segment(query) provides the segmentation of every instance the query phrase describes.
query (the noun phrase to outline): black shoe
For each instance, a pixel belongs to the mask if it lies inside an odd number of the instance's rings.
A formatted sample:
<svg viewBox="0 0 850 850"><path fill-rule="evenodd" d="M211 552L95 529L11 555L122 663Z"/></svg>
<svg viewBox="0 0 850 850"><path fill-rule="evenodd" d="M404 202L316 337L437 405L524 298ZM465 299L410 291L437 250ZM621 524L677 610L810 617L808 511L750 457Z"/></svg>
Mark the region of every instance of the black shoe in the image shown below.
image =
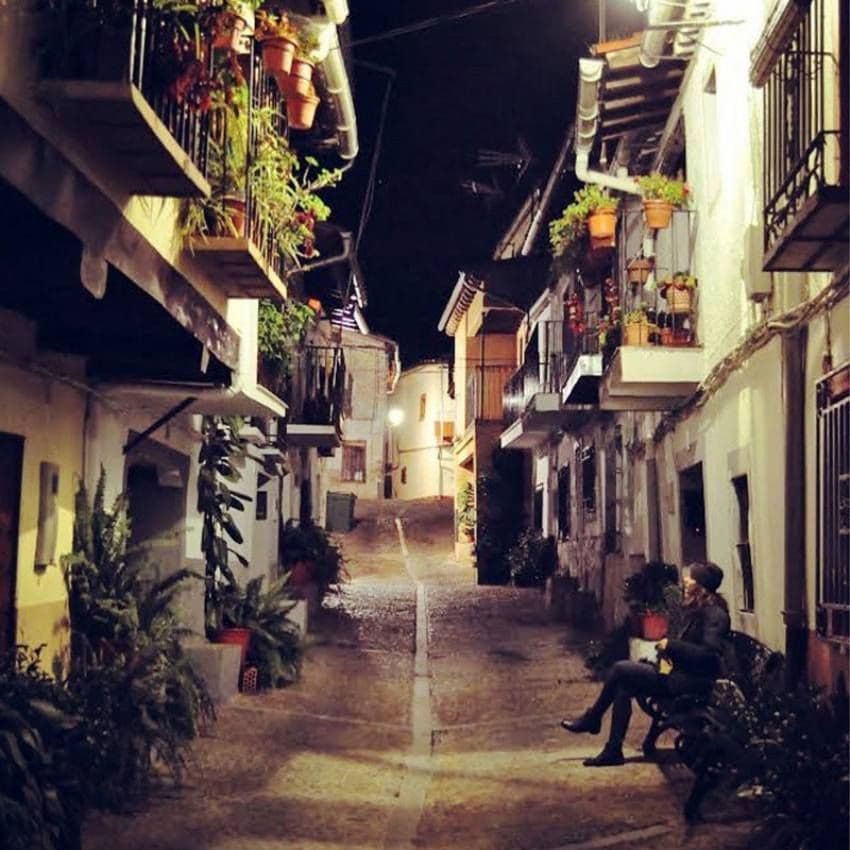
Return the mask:
<svg viewBox="0 0 850 850"><path fill-rule="evenodd" d="M642 751L645 759L650 761L655 759L657 756L657 750L655 742L647 743L645 740L642 746Z"/></svg>
<svg viewBox="0 0 850 850"><path fill-rule="evenodd" d="M624 764L624 757L620 748L610 748L606 746L597 756L583 760L583 766L594 767L615 766Z"/></svg>
<svg viewBox="0 0 850 850"><path fill-rule="evenodd" d="M569 720L565 719L561 721L561 725L564 729L573 733L583 733L598 734L601 728L601 719L586 711L584 714L575 720Z"/></svg>

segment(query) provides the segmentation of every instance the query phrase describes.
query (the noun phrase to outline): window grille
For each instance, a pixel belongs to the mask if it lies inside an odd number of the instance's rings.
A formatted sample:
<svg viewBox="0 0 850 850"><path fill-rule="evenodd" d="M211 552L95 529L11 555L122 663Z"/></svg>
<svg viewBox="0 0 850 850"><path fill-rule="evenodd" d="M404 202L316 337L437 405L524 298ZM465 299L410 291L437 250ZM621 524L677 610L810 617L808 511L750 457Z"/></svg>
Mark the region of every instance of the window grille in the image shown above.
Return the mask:
<svg viewBox="0 0 850 850"><path fill-rule="evenodd" d="M568 539L571 534L571 486L570 465L566 464L559 470L558 477L558 523L559 537L562 539Z"/></svg>
<svg viewBox="0 0 850 850"><path fill-rule="evenodd" d="M347 443L343 445L342 466L342 480L354 482L365 482L366 478L366 448L364 444L353 444Z"/></svg>
<svg viewBox="0 0 850 850"><path fill-rule="evenodd" d="M736 545L738 560L739 573L741 581L741 603L743 611L754 611L754 572L749 528L750 522L750 501L747 475L743 475L732 478L732 483L736 496L738 508L738 541Z"/></svg>
<svg viewBox="0 0 850 850"><path fill-rule="evenodd" d="M821 635L847 642L850 638L850 362L823 377L817 385L817 579L817 627Z"/></svg>

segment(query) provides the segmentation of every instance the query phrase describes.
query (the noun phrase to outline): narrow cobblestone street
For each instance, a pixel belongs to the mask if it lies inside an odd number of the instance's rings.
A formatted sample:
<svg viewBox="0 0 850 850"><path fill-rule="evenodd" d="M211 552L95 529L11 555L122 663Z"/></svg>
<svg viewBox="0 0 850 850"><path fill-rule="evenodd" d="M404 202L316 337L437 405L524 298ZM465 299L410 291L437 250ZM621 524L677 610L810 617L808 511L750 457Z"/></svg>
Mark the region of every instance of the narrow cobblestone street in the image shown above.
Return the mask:
<svg viewBox="0 0 850 850"><path fill-rule="evenodd" d="M184 789L132 818L94 816L86 826L85 850L181 850L189 847L231 850L424 847L444 850L554 850L560 848L644 847L665 850L733 847L744 826L712 818L688 833L679 814L689 775L683 768L645 763L637 755L646 720L635 714L625 767L594 770L582 767L581 760L599 749L600 739L584 736L567 737L558 727L560 717L580 711L597 688L584 671L581 652L587 638L546 621L539 591L474 585L472 572L451 560L451 508L427 499L414 503L386 502L358 505L360 523L344 540L351 577L340 596L328 602L305 659L302 682L288 689L238 697L222 709L212 735L197 742Z"/></svg>

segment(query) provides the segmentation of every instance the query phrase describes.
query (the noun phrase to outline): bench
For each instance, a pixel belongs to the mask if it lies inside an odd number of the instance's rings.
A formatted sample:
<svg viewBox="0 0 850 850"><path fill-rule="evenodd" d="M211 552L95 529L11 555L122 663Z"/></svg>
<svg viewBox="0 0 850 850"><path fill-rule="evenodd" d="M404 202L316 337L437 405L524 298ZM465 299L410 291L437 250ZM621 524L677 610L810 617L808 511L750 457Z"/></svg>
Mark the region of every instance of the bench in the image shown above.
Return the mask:
<svg viewBox="0 0 850 850"><path fill-rule="evenodd" d="M657 738L667 730L675 731L674 748L680 759L694 774L694 782L684 807L684 815L689 821L698 818L701 803L706 794L717 785L724 772L723 748L717 744L724 727L724 718L733 707L748 703L759 689L775 687L782 677L784 657L745 633L731 631L727 643L727 651L724 655L724 677L716 680L710 693L703 695L688 694L665 698L637 697L638 706L651 718L651 725L643 743L644 754L648 759L655 755Z"/></svg>

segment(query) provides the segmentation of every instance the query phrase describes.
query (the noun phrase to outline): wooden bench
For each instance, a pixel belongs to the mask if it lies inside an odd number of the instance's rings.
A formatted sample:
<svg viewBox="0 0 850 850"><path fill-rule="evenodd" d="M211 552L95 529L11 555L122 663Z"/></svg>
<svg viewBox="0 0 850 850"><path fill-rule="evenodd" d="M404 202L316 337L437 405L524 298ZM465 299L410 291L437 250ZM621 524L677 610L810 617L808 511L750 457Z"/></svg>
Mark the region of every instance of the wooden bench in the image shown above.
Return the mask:
<svg viewBox="0 0 850 850"><path fill-rule="evenodd" d="M703 798L718 782L724 772L723 749L718 742L730 710L750 701L759 688L775 687L783 672L783 656L745 633L731 631L724 656L724 676L716 680L710 693L703 695L687 694L668 698L637 697L638 706L651 718L652 723L643 743L644 755L650 758L655 755L657 738L667 730L675 731L674 748L682 762L693 771L695 779L684 808L685 819L693 820L699 817L699 811Z"/></svg>

